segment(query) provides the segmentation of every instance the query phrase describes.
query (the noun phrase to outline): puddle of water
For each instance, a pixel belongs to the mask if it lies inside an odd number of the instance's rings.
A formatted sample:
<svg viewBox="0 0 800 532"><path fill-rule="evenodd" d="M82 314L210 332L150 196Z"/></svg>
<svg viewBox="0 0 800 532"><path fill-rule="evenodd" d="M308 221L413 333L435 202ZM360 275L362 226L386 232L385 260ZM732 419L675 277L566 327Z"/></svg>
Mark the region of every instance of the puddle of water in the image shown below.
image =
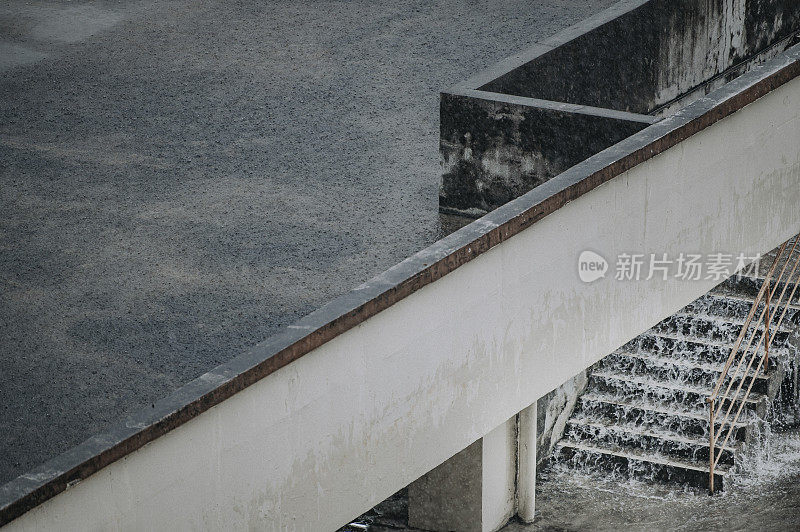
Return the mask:
<svg viewBox="0 0 800 532"><path fill-rule="evenodd" d="M727 481L726 490L712 497L705 490L618 477L607 471L587 473L556 463L545 470L538 479L535 522L528 525L513 521L503 528L502 532L567 531L640 531L664 530L687 531L791 531L800 529L800 428L767 435L767 443L755 455L745 456L737 473ZM340 529L347 532L355 531L386 532L393 530L414 530L407 527L407 494L402 490L348 527Z"/></svg>
<svg viewBox="0 0 800 532"><path fill-rule="evenodd" d="M641 481L608 477L608 473L592 475L557 465L545 471L537 487L536 520L531 526L512 522L504 531L564 530L678 530L682 531L709 530L800 530L800 430L795 430L773 434L763 450L758 455L746 457L739 472L729 481L725 492L711 497L704 490L648 483Z"/></svg>

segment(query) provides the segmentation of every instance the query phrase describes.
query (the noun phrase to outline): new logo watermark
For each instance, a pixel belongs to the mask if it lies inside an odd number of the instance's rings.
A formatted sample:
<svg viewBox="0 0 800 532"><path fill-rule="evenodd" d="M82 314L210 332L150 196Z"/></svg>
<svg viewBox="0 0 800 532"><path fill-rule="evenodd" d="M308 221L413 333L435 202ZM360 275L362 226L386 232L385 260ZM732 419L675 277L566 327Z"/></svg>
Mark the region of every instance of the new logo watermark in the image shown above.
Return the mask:
<svg viewBox="0 0 800 532"><path fill-rule="evenodd" d="M696 254L692 253L680 253L671 257L666 253L639 254L635 253L621 253L615 258L614 279L618 281L634 281L658 278L665 281L670 278L693 281L700 280L711 280L720 282L738 272L739 275L753 275L758 271L761 255L755 255L723 253ZM588 250L581 252L578 261L578 273L582 282L589 283L605 277L610 266L607 260L601 255L593 251Z"/></svg>
<svg viewBox="0 0 800 532"><path fill-rule="evenodd" d="M609 264L604 257L590 250L586 250L580 254L578 264L578 273L581 280L586 283L590 283L604 277L609 268Z"/></svg>

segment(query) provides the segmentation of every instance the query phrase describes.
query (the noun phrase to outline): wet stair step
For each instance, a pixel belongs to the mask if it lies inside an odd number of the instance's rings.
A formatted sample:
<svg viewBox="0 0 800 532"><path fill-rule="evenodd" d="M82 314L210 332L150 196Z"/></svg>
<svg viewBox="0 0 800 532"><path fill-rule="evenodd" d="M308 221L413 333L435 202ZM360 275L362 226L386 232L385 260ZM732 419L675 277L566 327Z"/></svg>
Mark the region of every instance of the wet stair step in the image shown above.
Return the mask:
<svg viewBox="0 0 800 532"><path fill-rule="evenodd" d="M780 272L780 266L776 271L771 280L771 287L778 286L774 294L773 298L778 299L783 291L783 301L795 305L800 304L800 288L797 289L792 297L792 292L800 270L796 271L789 281L792 265L786 271L782 280L777 283L775 282L777 277ZM751 296L754 300L762 286L766 277L763 275L754 276L750 275L732 277L724 283L724 289L744 293ZM789 283L787 287L787 280Z"/></svg>
<svg viewBox="0 0 800 532"><path fill-rule="evenodd" d="M621 374L602 370L592 372L590 380L602 389L618 390L623 394L632 394L638 396L654 397L663 400L671 399L679 403L688 403L701 404L712 393L712 386L697 386L689 384L656 380L652 378ZM765 396L763 394L751 392L746 398L744 397L746 389L741 389L738 394L733 393L737 390L733 387L728 398L735 399L737 403L743 400L747 408L754 408L762 402Z"/></svg>
<svg viewBox="0 0 800 532"><path fill-rule="evenodd" d="M690 460L700 461L709 459L709 442L708 437L692 436L679 432L666 429L656 424L646 423L619 423L607 418L591 419L577 417L570 420L567 425L570 438L576 441L589 441L601 442L622 447L631 447L650 452L655 452ZM735 451L729 440L720 456L720 463L733 464Z"/></svg>
<svg viewBox="0 0 800 532"><path fill-rule="evenodd" d="M647 331L628 344L623 349L630 351L646 351L679 358L696 358L718 363L725 363L729 357L733 344L694 335L683 335L666 332ZM773 344L770 352L779 352L782 347ZM770 363L770 367L774 366L774 356ZM751 354L755 345L751 345L749 349ZM754 344L758 343L757 339Z"/></svg>
<svg viewBox="0 0 800 532"><path fill-rule="evenodd" d="M555 456L576 467L606 467L632 475L660 481L676 481L706 488L709 484L709 397L725 371L721 395L730 386L729 397L715 401L718 409L714 429L724 441L730 431L730 438L720 452L714 479L715 488L719 488L736 459L738 449L766 413L772 381L782 373L776 364L787 351L787 341L800 319L800 302L779 306L779 312L786 308L786 317L779 328L775 322L770 330L773 339L767 368L760 368L764 350L759 344L764 335L764 324L756 312L739 353L747 352L745 363L741 365L737 356L732 367L725 370L727 361L751 310L759 281L757 277L725 282L617 350L592 369L586 387L566 424L565 435L556 447ZM751 334L756 341L745 350Z"/></svg>
<svg viewBox="0 0 800 532"><path fill-rule="evenodd" d="M577 415L595 416L609 418L619 423L638 423L643 421L685 434L704 438L708 437L709 412L707 408L682 408L660 402L649 401L645 398L636 398L620 397L600 392L590 391L585 393L580 397L576 411L573 417ZM734 436L737 440L742 440L745 435L745 430L752 417L752 413L744 411L735 425L736 429ZM716 425L719 426L721 419L717 419Z"/></svg>
<svg viewBox="0 0 800 532"><path fill-rule="evenodd" d="M649 476L654 480L684 483L699 487L708 487L709 479L709 463L705 461L697 461L677 458L670 456L595 442L576 441L565 438L556 445L556 452L564 459L589 455L597 459L603 459L614 465L617 470L637 476ZM731 467L726 464L719 464L715 470L715 485L721 489L724 480L723 476ZM640 465L650 466L642 469Z"/></svg>
<svg viewBox="0 0 800 532"><path fill-rule="evenodd" d="M728 341L732 343L736 341L746 320L746 316L741 318L727 319L717 316L704 314L700 315L682 312L678 312L656 325L653 329L657 331L674 332L685 335L692 334L721 341ZM784 318L778 327L780 313L774 316L770 328L770 334L781 340L791 333L792 329L789 322ZM754 341L758 341L764 330L763 318L758 320L762 315L758 311L750 321L748 339L755 329L757 333ZM775 311L774 307L771 312Z"/></svg>
<svg viewBox="0 0 800 532"><path fill-rule="evenodd" d="M720 290L716 292L712 292L681 309L677 315L702 315L719 319L740 325L744 323L750 311L755 300L755 295L751 297L737 293ZM776 309L775 303L771 305L771 313L775 315L777 320L786 310L782 325L789 330L800 316L800 305L794 304L785 305L786 297L783 303ZM764 306L763 301L758 307L751 321L758 321Z"/></svg>
<svg viewBox="0 0 800 532"><path fill-rule="evenodd" d="M724 368L724 364L685 358L663 356L647 352L637 353L625 351L612 354L603 361L604 371L615 372L622 375L641 376L648 376L654 379L688 383L710 387L715 386ZM733 380L736 387L745 375L743 389L747 388L755 375L755 381L752 387L752 391L758 393L765 393L768 388L770 376L761 371L756 372L753 366L745 373L746 365L738 366L734 365L729 370L725 383Z"/></svg>
<svg viewBox="0 0 800 532"><path fill-rule="evenodd" d="M703 297L713 301L724 300L730 304L743 309L744 311L741 315L745 317L750 310L758 294L758 291L749 292L740 290L732 290L725 285L720 285ZM789 302L788 297L791 293L792 288L789 288L786 293L780 306L782 310L788 301L788 306L787 317L791 312L800 312L800 301L797 301L800 288L795 294L795 300ZM687 306L688 308L699 303L704 303L703 298ZM775 295L780 296L780 290ZM762 308L763 302L758 308Z"/></svg>

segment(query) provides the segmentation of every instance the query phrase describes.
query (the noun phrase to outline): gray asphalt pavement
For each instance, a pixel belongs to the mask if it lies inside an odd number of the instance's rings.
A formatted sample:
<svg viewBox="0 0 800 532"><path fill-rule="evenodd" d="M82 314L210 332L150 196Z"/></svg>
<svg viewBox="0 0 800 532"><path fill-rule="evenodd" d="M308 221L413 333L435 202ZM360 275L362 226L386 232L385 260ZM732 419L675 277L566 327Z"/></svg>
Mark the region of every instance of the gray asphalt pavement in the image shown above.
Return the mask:
<svg viewBox="0 0 800 532"><path fill-rule="evenodd" d="M611 4L613 0L451 1L246 2L242 1L23 2L14 0L0 4L0 483L5 482L159 398L437 239L441 228L437 213L438 167L438 92L496 61Z"/></svg>

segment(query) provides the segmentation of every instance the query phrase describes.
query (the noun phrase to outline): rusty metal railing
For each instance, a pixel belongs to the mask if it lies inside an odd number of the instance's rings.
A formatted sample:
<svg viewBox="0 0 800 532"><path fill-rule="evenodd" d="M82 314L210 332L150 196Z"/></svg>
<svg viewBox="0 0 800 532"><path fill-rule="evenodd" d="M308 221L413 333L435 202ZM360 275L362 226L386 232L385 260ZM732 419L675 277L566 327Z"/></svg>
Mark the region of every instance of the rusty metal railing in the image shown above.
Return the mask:
<svg viewBox="0 0 800 532"><path fill-rule="evenodd" d="M714 493L714 480L716 468L729 440L735 432L735 428L760 370L766 372L769 359L769 349L783 321L798 288L800 255L795 253L800 237L796 237L784 243L779 249L755 299L713 391L707 399L709 406L709 492ZM779 274L773 281L774 274L783 257L788 246L790 248ZM763 307L753 327L753 319L763 302ZM783 303L784 307L775 325L773 321ZM784 299L788 288L794 285L785 304ZM791 272L784 278L787 268L793 262ZM783 281L783 287L777 300L775 296ZM749 384L742 394L742 389L749 377ZM738 403L734 417L729 417ZM745 348L741 349L746 337L748 339ZM731 393L733 386L738 382L735 392ZM735 372L729 373L735 362ZM756 368L751 373L751 369L757 360ZM722 393L721 391L727 380L727 385ZM746 367L741 373L746 360Z"/></svg>

